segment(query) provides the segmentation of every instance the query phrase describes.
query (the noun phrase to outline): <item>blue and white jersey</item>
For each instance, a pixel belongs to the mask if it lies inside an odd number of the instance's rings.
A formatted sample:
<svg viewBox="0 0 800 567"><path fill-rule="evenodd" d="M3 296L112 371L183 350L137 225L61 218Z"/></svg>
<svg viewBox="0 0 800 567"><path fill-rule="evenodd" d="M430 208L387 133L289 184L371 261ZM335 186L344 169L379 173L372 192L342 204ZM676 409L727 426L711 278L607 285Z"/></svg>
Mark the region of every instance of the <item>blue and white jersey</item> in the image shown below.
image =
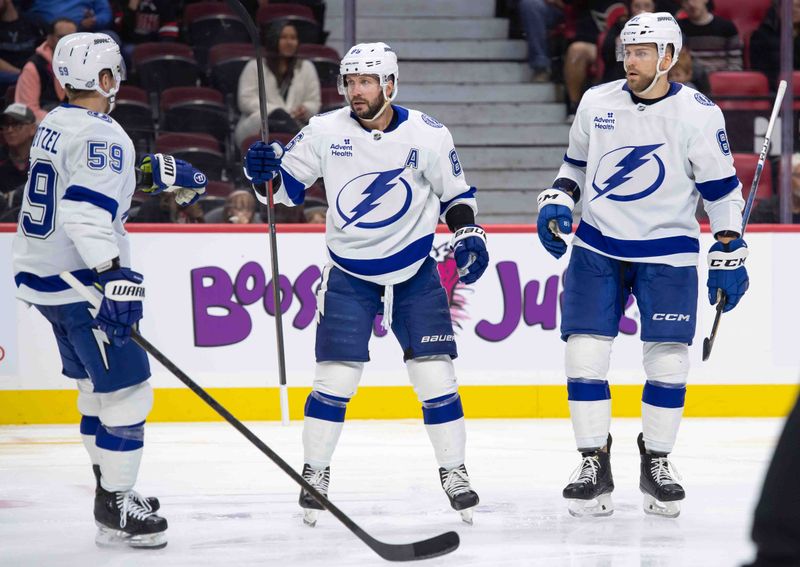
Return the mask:
<svg viewBox="0 0 800 567"><path fill-rule="evenodd" d="M697 90L672 82L667 97L653 104L636 104L624 79L590 89L583 97L570 132L569 146L558 176L576 181L582 192L582 217L573 243L609 257L630 261L685 266L696 265L699 248L699 225L695 216L698 199L703 197L713 233L724 230L741 231L743 202L740 182L736 175L721 110Z"/></svg>
<svg viewBox="0 0 800 567"><path fill-rule="evenodd" d="M330 260L345 272L362 279L384 285L390 285L407 280L416 273L431 251L436 226L450 208L458 203L466 204L476 211L475 190L467 184L450 132L438 121L420 112L393 105L394 117L386 131L364 129L347 107L312 118L307 126L286 146L281 168L282 183L275 200L291 206L303 203L305 189L323 176L328 200L326 239Z"/></svg>
<svg viewBox="0 0 800 567"><path fill-rule="evenodd" d="M13 247L13 267L18 297L30 303L42 305L56 305L83 301L79 296L58 277L62 271L70 271L84 283L93 282L91 269L118 256L123 266L130 266L129 242L124 225L136 185L133 143L118 123L108 116L77 106L65 104L49 112L38 128L33 140L30 155L30 170Z"/></svg>

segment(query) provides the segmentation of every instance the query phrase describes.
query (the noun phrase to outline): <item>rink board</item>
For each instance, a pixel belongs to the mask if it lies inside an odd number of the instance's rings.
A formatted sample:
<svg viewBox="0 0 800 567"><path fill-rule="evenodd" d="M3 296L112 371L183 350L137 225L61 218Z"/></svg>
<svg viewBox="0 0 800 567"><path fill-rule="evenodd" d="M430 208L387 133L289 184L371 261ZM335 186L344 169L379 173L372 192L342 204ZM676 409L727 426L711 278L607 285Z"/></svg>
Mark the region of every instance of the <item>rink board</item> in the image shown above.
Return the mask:
<svg viewBox="0 0 800 567"><path fill-rule="evenodd" d="M141 333L241 419L278 419L277 364L268 242L264 227L132 225L133 266L144 274L148 293ZM542 249L532 227L524 226L488 226L491 263L481 281L465 287L455 281L453 260L447 254L448 233L437 233L434 255L450 295L459 353L456 368L467 417L564 417L568 415L563 373L564 344L559 337L561 281L568 259L555 260ZM700 303L686 406L686 416L784 416L797 393L799 352L797 290L800 268L792 259L800 248L800 231L797 227L755 226L748 229L750 289L741 305L724 316L710 362L700 362L702 338L708 334L714 312L706 300L704 258L700 267ZM15 299L10 260L13 227L0 227L0 424L77 422L74 385L62 376L55 342L44 318ZM299 419L314 376L315 290L326 259L323 234L316 228L288 225L278 228L278 239L288 383L292 418ZM391 334L385 335L376 323L370 345L371 361L366 367L359 392L348 409L349 418L411 418L421 416L418 402L408 383L399 347ZM616 416L638 416L644 375L641 364L640 319L635 302L627 307L613 351L609 381L612 385L613 411ZM218 419L213 412L154 361L152 383L157 392L151 421L193 421ZM700 250L707 250L713 238L704 230Z"/></svg>

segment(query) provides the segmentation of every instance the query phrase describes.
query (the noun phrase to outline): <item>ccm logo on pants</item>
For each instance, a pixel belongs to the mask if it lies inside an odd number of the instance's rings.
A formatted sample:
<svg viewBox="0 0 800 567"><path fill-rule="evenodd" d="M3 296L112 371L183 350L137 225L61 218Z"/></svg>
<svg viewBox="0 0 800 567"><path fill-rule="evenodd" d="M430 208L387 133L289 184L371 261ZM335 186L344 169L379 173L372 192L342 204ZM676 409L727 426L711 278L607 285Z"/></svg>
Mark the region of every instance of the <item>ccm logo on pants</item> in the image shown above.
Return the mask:
<svg viewBox="0 0 800 567"><path fill-rule="evenodd" d="M686 314L668 313L656 313L652 316L652 320L657 321L679 321L677 322L686 321L686 322L690 321L690 315Z"/></svg>

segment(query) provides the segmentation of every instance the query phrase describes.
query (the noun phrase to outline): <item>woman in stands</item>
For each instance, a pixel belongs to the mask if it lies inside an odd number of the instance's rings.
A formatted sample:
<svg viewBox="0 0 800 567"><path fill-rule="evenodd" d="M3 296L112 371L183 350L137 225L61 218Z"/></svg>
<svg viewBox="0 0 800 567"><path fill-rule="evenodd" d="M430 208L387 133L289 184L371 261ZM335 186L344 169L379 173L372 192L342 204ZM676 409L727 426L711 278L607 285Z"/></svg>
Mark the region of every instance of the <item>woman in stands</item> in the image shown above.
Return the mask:
<svg viewBox="0 0 800 567"><path fill-rule="evenodd" d="M296 133L307 123L309 118L318 112L321 104L319 79L314 66L310 61L297 59L299 43L297 31L293 25L285 22L278 22L269 29L264 38L266 54L265 82L267 94L268 115L270 131L278 131ZM240 146L247 137L259 133L261 125L259 106L256 60L252 60L245 66L240 77L238 93L238 105L241 116L235 131L236 145Z"/></svg>

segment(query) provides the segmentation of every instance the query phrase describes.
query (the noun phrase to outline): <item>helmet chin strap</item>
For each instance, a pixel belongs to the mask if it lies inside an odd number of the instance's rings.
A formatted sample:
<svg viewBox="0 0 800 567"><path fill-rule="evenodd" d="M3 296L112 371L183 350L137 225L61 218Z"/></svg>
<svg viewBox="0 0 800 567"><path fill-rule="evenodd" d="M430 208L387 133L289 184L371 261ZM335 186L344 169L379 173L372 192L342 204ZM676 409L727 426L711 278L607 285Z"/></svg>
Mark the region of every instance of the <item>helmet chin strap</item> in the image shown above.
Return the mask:
<svg viewBox="0 0 800 567"><path fill-rule="evenodd" d="M377 120L390 105L392 100L386 93L385 86L384 89L383 94L385 101L378 112L371 118L359 118L366 122L373 122Z"/></svg>
<svg viewBox="0 0 800 567"><path fill-rule="evenodd" d="M653 89L657 83L659 78L664 75L668 73L670 69L664 70L660 70L662 61L663 61L663 56L659 56L657 63L657 71L653 79L647 88L641 91L632 91L635 95L640 97L645 95ZM627 65L624 65L625 70L627 73Z"/></svg>

